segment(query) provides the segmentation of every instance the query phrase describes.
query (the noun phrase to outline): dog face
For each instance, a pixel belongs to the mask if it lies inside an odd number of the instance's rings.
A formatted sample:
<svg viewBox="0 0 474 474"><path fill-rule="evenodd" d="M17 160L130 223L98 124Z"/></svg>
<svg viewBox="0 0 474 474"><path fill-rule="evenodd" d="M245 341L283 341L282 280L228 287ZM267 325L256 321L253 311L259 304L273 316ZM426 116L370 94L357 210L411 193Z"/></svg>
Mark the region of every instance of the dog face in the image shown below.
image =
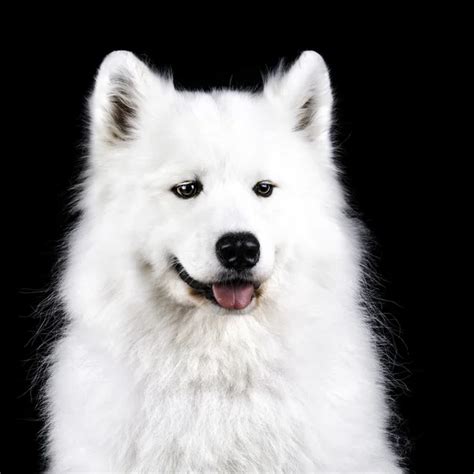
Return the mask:
<svg viewBox="0 0 474 474"><path fill-rule="evenodd" d="M210 93L176 92L171 81L156 74L129 52L114 52L105 59L99 71L90 104L91 116L91 179L93 183L93 207L100 210L98 218L109 221L107 228L115 229L114 244L120 252L145 264L155 284L174 300L184 305L211 305L220 310L250 312L261 299L275 297L289 265L296 262L303 267L318 255L327 259L336 238L332 213L342 202L330 156L329 132L332 100L328 74L323 60L315 52L305 52L287 72L279 72L269 78L261 94L232 91L214 91Z"/></svg>

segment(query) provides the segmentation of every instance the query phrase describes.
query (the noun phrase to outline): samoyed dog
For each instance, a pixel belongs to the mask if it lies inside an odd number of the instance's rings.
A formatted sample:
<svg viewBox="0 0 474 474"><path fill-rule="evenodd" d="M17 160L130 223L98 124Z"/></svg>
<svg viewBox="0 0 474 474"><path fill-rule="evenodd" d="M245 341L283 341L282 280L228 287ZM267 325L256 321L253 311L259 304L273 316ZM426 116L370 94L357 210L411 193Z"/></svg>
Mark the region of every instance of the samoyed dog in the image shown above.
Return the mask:
<svg viewBox="0 0 474 474"><path fill-rule="evenodd" d="M170 78L159 75L128 51L108 54L100 68L90 102L90 143L88 164L78 203L82 218L69 238L67 261L58 292L68 323L51 356L47 398L49 472L217 472L221 473L316 472L401 473L397 457L388 440L389 413L382 365L361 294L362 250L356 224L351 220L332 156L330 134L333 99L327 67L317 52L305 51L289 69L282 68L268 77L261 93L217 89L209 93L176 91Z"/></svg>

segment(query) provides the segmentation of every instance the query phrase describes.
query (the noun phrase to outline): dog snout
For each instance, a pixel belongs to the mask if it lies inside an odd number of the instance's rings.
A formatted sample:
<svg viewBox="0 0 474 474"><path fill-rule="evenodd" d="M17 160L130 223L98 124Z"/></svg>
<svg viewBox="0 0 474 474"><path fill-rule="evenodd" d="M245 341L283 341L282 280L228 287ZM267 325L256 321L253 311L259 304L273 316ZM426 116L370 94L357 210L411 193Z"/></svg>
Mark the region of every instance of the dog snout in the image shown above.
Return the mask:
<svg viewBox="0 0 474 474"><path fill-rule="evenodd" d="M260 245L258 240L252 233L246 232L239 232L237 233L227 233L220 237L216 244L216 254L220 263L227 268L239 271L250 269L256 265L260 257Z"/></svg>

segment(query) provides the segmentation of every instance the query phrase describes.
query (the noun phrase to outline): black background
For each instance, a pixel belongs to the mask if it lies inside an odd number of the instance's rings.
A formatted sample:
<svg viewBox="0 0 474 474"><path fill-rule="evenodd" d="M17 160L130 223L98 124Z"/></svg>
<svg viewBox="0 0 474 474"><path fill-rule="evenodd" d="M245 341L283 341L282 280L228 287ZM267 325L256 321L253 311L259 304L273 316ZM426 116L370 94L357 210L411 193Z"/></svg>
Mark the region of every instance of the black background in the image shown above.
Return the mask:
<svg viewBox="0 0 474 474"><path fill-rule="evenodd" d="M338 159L354 207L364 220L376 244L372 246L373 262L379 274L378 302L393 327L396 358L395 373L400 382L394 394L401 421L398 432L411 444L406 452L411 472L426 472L437 451L440 421L435 424L431 418L432 398L431 368L427 350L432 335L433 313L426 310L425 301L431 297L425 278L427 271L423 254L427 249L424 217L427 200L432 200L423 186L425 170L433 165L433 156L426 157L422 127L425 111L422 99L426 84L424 72L431 67L424 53L427 47L423 34L415 34L411 24L402 24L387 30L382 26L362 40L360 30L343 28L322 33L316 31L299 39L279 31L262 34L249 42L243 41L242 34L233 43L224 28L207 42L199 41L196 32L165 37L151 34L139 39L120 28L118 32L92 36L86 24L81 30L49 30L52 25L23 30L27 46L19 46L15 59L15 73L9 78L17 88L14 134L10 138L21 155L16 161L17 168L8 206L14 210L12 225L18 250L13 254L17 271L15 312L6 346L14 387L7 415L12 416L14 428L4 446L5 455L13 454L12 472L34 472L40 469L38 432L42 425L35 407L38 388L30 388L34 364L40 352L41 337L30 340L39 330L41 320L30 315L46 295L61 238L70 219L66 211L68 191L76 178L85 139L85 100L91 89L95 72L106 53L118 49L127 49L148 60L162 70L172 69L176 85L190 89L232 86L252 87L261 83L261 74L275 66L282 57L292 62L302 50L313 49L323 55L329 67L337 100L335 142L339 148Z"/></svg>

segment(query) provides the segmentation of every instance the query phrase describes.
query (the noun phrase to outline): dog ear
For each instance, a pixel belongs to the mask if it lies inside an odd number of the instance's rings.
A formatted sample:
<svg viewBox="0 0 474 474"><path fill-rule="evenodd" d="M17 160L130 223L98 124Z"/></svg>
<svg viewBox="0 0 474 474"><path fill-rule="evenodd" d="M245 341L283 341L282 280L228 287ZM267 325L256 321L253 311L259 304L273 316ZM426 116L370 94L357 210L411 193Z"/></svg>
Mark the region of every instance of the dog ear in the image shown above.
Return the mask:
<svg viewBox="0 0 474 474"><path fill-rule="evenodd" d="M322 57L314 51L305 51L286 72L281 67L274 75L270 77L265 86L264 93L272 99L277 101L291 111L294 123L293 127L295 131L302 132L311 140L328 137L331 125L332 104L333 100L328 69Z"/></svg>
<svg viewBox="0 0 474 474"><path fill-rule="evenodd" d="M144 63L131 53L126 51L116 51L109 54L103 61L96 77L95 86L89 105L91 124L91 137L93 146L115 146L129 142L135 138L138 131L138 124L145 102L144 98L148 95L150 87L154 82L165 82Z"/></svg>

